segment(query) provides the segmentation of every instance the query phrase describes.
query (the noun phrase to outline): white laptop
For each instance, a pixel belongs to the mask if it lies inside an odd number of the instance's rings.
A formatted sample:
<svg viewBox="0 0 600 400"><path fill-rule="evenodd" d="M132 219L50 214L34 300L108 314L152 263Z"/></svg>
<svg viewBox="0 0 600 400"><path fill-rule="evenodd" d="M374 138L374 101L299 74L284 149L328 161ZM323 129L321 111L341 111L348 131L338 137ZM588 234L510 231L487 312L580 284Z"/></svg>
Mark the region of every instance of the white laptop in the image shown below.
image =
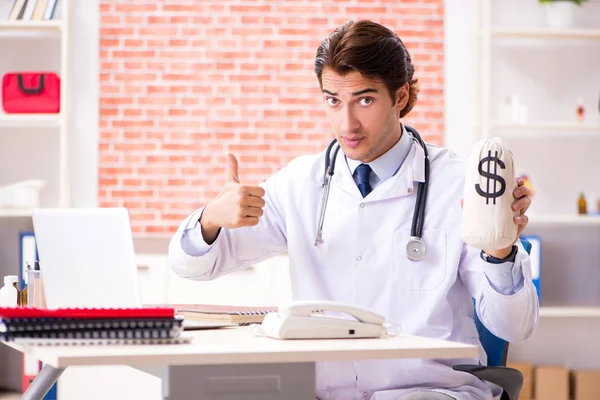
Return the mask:
<svg viewBox="0 0 600 400"><path fill-rule="evenodd" d="M36 209L33 213L33 225L42 273L47 308L82 307L137 307L141 306L136 263L128 211L124 208L66 208L64 209Z"/></svg>
<svg viewBox="0 0 600 400"><path fill-rule="evenodd" d="M47 307L52 309L59 308L121 308L142 306L129 214L126 208L43 208L34 210L33 215L34 232L42 274ZM207 329L234 325L218 322L202 322L186 320L183 325L187 329Z"/></svg>

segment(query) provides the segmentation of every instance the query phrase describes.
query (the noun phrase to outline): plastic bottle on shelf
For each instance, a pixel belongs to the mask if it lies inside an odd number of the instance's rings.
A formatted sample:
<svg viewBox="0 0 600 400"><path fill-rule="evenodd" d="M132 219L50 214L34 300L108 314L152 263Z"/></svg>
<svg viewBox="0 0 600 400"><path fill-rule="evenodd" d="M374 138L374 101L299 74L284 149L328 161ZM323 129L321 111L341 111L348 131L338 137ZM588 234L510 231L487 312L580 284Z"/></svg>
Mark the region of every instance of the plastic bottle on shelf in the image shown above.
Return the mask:
<svg viewBox="0 0 600 400"><path fill-rule="evenodd" d="M583 99L580 97L578 97L576 112L577 121L580 122L584 122L585 120L585 108L583 103Z"/></svg>
<svg viewBox="0 0 600 400"><path fill-rule="evenodd" d="M19 293L17 289L14 285L15 279L16 279L18 283L18 277L14 275L9 275L4 277L4 284L2 288L0 288L0 307L17 307L19 302L18 299Z"/></svg>
<svg viewBox="0 0 600 400"><path fill-rule="evenodd" d="M583 193L580 193L579 199L578 202L578 214L582 215L586 215L587 213L587 203L585 197Z"/></svg>

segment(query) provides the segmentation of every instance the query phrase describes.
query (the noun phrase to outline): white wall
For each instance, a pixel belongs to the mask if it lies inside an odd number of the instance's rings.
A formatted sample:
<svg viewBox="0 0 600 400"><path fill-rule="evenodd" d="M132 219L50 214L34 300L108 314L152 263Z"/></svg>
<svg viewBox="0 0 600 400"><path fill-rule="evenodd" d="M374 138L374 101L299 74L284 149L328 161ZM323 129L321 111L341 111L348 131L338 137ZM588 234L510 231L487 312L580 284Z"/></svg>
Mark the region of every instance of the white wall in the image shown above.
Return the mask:
<svg viewBox="0 0 600 400"><path fill-rule="evenodd" d="M477 87L472 80L475 73L475 49L476 13L477 9L475 0L445 0L445 32L444 53L445 63L444 67L445 77L445 146L452 150L461 157L466 159L472 144L472 139L471 135L475 118L474 112L475 92Z"/></svg>
<svg viewBox="0 0 600 400"><path fill-rule="evenodd" d="M73 83L71 87L72 110L70 122L71 139L69 143L71 156L70 164L74 166L71 170L72 189L71 194L71 205L77 207L97 207L98 175L99 113L99 36L100 21L99 0L76 1L72 13L72 21L71 44L73 65L71 78Z"/></svg>

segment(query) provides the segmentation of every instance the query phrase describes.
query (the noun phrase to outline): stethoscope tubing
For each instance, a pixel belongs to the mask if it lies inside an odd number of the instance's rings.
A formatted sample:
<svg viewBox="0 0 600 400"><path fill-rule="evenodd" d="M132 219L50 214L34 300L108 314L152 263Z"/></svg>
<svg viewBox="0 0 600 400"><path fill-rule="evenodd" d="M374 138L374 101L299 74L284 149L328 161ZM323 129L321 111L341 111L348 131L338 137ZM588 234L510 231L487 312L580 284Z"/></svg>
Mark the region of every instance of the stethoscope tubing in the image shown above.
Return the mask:
<svg viewBox="0 0 600 400"><path fill-rule="evenodd" d="M430 166L428 153L426 145L423 141L418 132L412 127L405 125L406 129L423 149L425 157L424 174L425 175L424 182L419 182L417 193L416 207L414 211L411 227L411 235L410 242L419 242L422 249L422 254L419 258L424 257L425 246L422 240L422 234L424 223L425 210L427 199L430 170ZM323 225L329 194L331 182L335 169L335 164L340 147L339 144L334 151L333 148L338 140L334 138L329 144L325 153L325 157L324 180L322 185L323 191L321 202L321 207L316 237L315 238L315 247L323 243L322 234ZM409 253L408 258L415 259ZM331 155L333 149L333 155Z"/></svg>

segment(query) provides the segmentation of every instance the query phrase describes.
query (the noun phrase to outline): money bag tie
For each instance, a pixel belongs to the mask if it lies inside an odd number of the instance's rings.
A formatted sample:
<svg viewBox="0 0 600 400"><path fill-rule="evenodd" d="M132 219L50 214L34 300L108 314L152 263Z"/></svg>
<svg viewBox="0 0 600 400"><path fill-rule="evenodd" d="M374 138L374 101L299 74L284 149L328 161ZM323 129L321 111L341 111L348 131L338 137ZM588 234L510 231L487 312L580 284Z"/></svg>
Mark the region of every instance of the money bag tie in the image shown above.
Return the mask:
<svg viewBox="0 0 600 400"><path fill-rule="evenodd" d="M518 227L512 218L520 213L512 210L512 205L515 200L513 193L517 186L515 172L513 155L498 137L486 140L482 140L476 143L470 153L467 161L463 201L462 228L462 237L464 242L479 249L492 250L507 248L516 240Z"/></svg>

